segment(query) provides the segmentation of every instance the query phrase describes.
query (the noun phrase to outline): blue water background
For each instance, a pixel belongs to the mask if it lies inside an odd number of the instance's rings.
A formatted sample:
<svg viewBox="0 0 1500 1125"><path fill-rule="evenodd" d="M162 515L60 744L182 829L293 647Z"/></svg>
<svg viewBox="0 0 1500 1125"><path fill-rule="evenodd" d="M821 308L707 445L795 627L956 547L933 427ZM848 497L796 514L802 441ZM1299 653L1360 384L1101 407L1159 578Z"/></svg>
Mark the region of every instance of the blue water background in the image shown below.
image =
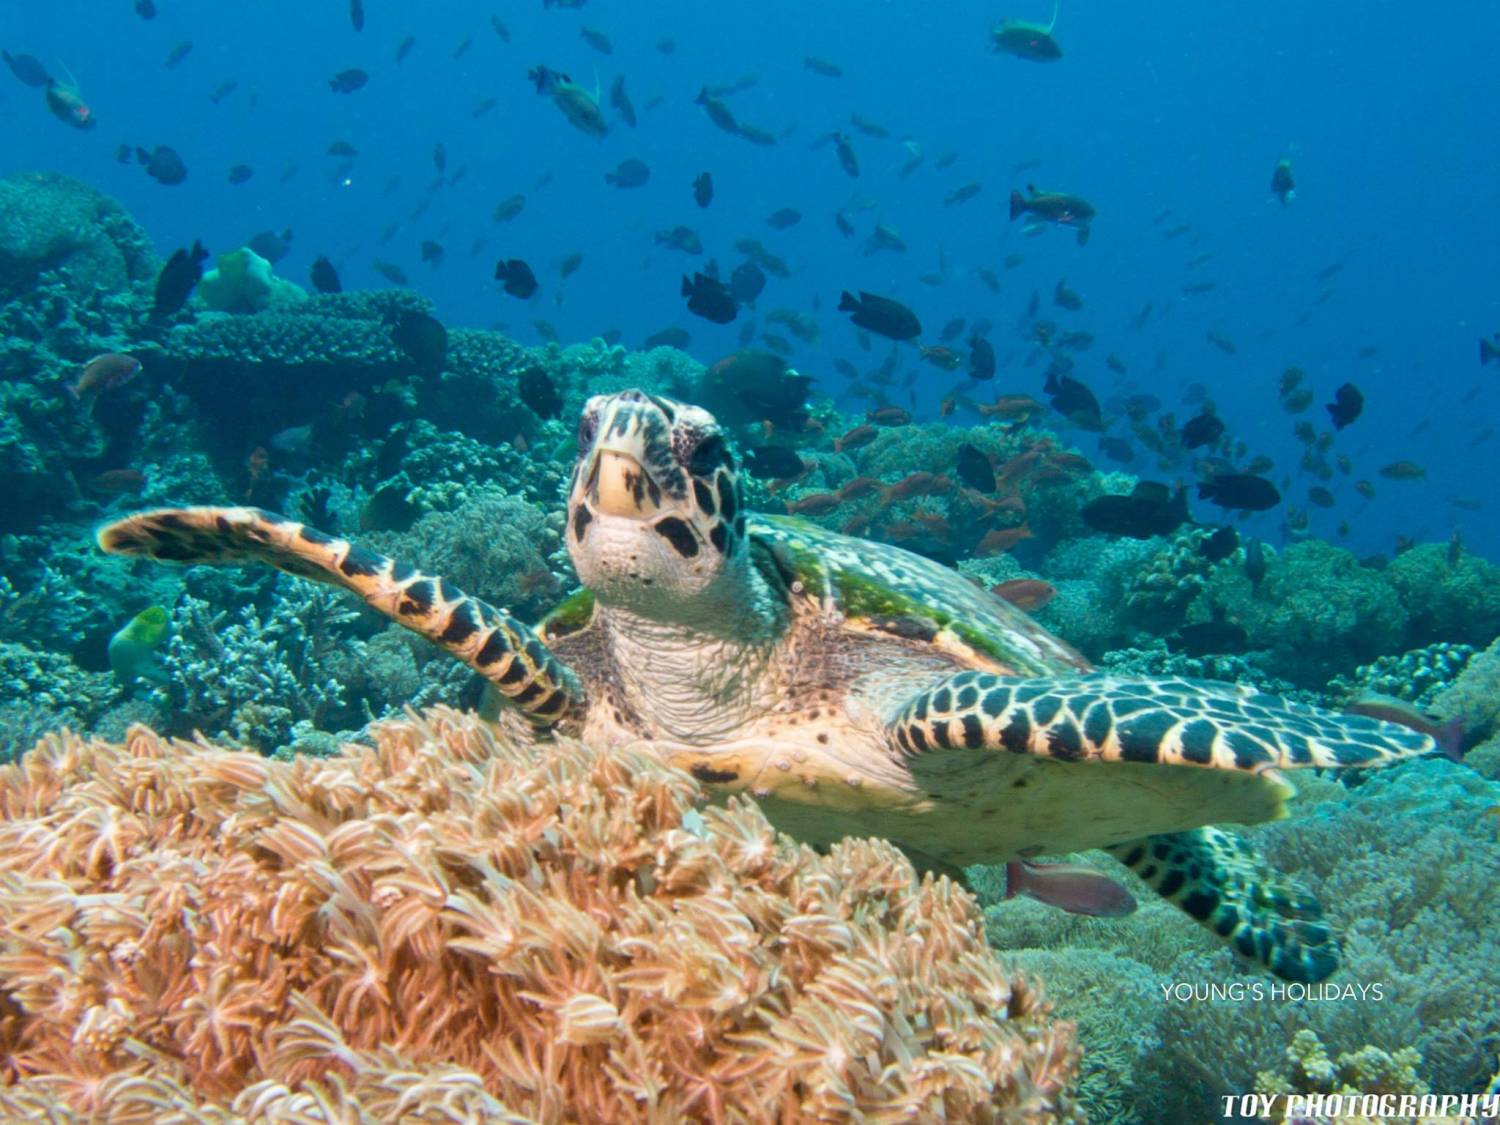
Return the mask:
<svg viewBox="0 0 1500 1125"><path fill-rule="evenodd" d="M198 237L218 253L265 229L292 228L296 240L277 272L304 284L317 254L333 259L347 288L386 286L371 260L397 262L451 325L498 326L527 343L544 317L567 343L619 327L629 345L670 324L690 330L692 354L707 363L735 348L742 321L721 328L685 313L679 275L710 257L732 269L735 238L755 236L792 265L791 281L771 280L758 312L778 307L815 313L823 339L798 347L792 363L837 395L836 356L870 369L886 352L863 353L835 306L841 288L867 288L911 303L932 341L951 317L989 318L1004 368L987 390L1041 394L1042 365L1023 367L1018 322L1033 291L1043 294L1043 315L1099 337L1075 371L1105 399L1120 382L1102 362L1111 351L1127 361L1132 389L1157 393L1171 408L1187 383L1204 382L1235 435L1277 459L1277 482L1299 454L1274 386L1284 366L1301 365L1318 393L1314 422L1335 386L1352 378L1367 394L1366 415L1336 441L1357 471L1332 483L1338 507L1311 511L1311 533L1331 538L1343 519L1351 550L1389 551L1397 534L1440 540L1459 528L1470 547L1500 559L1494 494L1498 442L1474 439L1500 422L1500 367L1478 368L1477 337L1500 328L1500 151L1495 144L1500 6L1472 1L1435 8L1362 0L1293 4L1065 3L1056 30L1066 58L1047 66L992 54L987 30L1004 15L1047 21L1047 4L772 2L741 5L593 0L578 12L525 4L367 2L366 30L354 32L343 0L209 4L159 0L159 18L142 22L127 0L9 0L0 16L0 44L75 74L100 123L82 134L47 115L36 92L0 71L0 170L51 169L79 177L121 200L165 253ZM540 62L604 90L623 72L641 121L596 141L571 127L525 77ZM1100 211L1087 247L1062 230L1029 239L1004 213L1008 191L1027 182L1086 195ZM754 73L759 83L727 99L740 119L786 136L771 149L719 132L692 101L700 87ZM120 143L174 146L190 167L186 184L164 188L114 157ZM504 295L491 277L496 256L526 258L543 284L530 304ZM708 253L696 260L653 246L653 232L681 222L699 230ZM603 174L632 155L650 164L652 182L632 193L606 187ZM816 139L837 128L851 133L863 170L855 182ZM864 257L860 245L878 219L899 229L909 252ZM434 190L426 215L408 218L430 190L438 141L463 180ZM1268 191L1279 158L1294 160L1298 198L1284 209ZM917 382L926 416L956 378L923 364ZM1385 482L1375 470L1401 457L1427 466L1426 482ZM370 72L370 85L351 96L329 92L328 78L351 65ZM349 177L335 181L328 143L342 138L361 150ZM855 197L877 201L842 239L831 214ZM491 222L496 203L515 192L527 195L526 211L507 226ZM706 212L692 204L690 182L709 169L718 195ZM1078 314L1049 306L1059 277L1087 301ZM851 111L887 125L892 139L872 140L848 126ZM800 226L773 232L764 216L785 205L804 212ZM836 61L846 76L831 80L803 68L807 54ZM985 185L976 200L945 208L943 197L969 180ZM581 26L603 28L615 47L606 57L580 39ZM926 163L902 181L906 137L922 145ZM444 244L447 261L436 269L418 259L423 238ZM559 283L556 263L575 249L586 256L577 274ZM1283 508L1250 525L1278 542ZM249 184L229 186L225 172L239 162L256 169ZM1380 495L1367 504L1350 487L1357 476L1373 479ZM173 43L195 44L177 69L162 65ZM974 276L981 265L1001 274L998 298ZM216 107L208 94L230 77L240 88ZM1211 329L1236 341L1232 357L1205 339ZM1147 301L1156 310L1142 332L1127 325ZM1182 285L1215 280L1213 293L1183 297ZM392 57L407 33L416 45L400 67ZM945 284L921 283L945 256ZM489 26L494 13L511 29L508 45ZM1297 479L1287 500L1301 504L1309 479ZM1162 231L1181 222L1193 232L1170 242ZM1215 259L1193 271L1185 261L1210 250ZM945 172L932 166L948 150L960 155ZM499 104L477 120L472 111L486 97Z"/></svg>

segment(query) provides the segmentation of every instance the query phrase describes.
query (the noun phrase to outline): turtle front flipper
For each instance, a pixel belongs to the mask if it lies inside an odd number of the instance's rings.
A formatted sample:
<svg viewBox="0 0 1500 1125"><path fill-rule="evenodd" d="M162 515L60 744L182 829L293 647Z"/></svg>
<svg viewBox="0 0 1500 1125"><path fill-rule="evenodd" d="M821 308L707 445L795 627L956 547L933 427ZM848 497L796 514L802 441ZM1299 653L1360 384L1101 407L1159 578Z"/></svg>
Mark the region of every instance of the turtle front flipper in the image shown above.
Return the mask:
<svg viewBox="0 0 1500 1125"><path fill-rule="evenodd" d="M1243 955L1260 963L1282 979L1309 983L1323 980L1339 966L1337 939L1323 921L1321 907L1315 898L1295 881L1269 868L1247 841L1211 826L1194 830L1158 835L1105 848L1167 899Z"/></svg>
<svg viewBox="0 0 1500 1125"><path fill-rule="evenodd" d="M555 725L582 707L582 689L575 675L549 651L532 629L509 614L457 590L440 578L425 576L408 565L259 508L197 507L148 511L105 526L97 534L98 545L107 552L185 564L230 565L261 562L300 577L343 587L358 594L372 607L451 653L490 682L509 703L539 726Z"/></svg>
<svg viewBox="0 0 1500 1125"><path fill-rule="evenodd" d="M1376 767L1433 752L1438 747L1431 737L1391 723L1352 715L1335 715L1242 685L1185 679L1128 679L1104 673L1026 679L966 670L906 702L893 720L891 734L899 747L914 757L937 750L1001 749L1067 762L1091 761L1198 767L1259 773L1282 769Z"/></svg>

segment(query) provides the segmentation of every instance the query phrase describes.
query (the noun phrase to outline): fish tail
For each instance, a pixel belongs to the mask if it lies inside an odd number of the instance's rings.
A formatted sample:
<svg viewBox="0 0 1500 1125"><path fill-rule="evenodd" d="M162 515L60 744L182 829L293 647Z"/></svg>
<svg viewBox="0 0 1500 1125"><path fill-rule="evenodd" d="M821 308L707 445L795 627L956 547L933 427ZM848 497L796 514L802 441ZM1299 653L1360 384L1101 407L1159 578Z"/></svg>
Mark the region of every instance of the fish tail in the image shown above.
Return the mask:
<svg viewBox="0 0 1500 1125"><path fill-rule="evenodd" d="M1026 211L1026 202L1024 198L1018 190L1012 190L1010 195L1009 208L1009 217L1013 221Z"/></svg>
<svg viewBox="0 0 1500 1125"><path fill-rule="evenodd" d="M841 292L841 296L838 308L839 311L858 311L860 307L859 302L852 294L846 290Z"/></svg>

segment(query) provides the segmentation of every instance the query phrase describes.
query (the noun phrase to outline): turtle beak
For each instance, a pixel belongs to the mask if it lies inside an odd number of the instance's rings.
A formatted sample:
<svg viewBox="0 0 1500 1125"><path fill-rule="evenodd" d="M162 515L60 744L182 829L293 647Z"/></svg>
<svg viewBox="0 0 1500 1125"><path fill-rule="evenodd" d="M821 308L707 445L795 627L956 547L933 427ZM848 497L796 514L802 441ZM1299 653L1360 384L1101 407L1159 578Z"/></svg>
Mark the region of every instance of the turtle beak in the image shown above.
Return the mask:
<svg viewBox="0 0 1500 1125"><path fill-rule="evenodd" d="M605 448L597 451L587 487L591 506L601 515L638 519L650 518L661 510L661 491L635 457L623 451Z"/></svg>

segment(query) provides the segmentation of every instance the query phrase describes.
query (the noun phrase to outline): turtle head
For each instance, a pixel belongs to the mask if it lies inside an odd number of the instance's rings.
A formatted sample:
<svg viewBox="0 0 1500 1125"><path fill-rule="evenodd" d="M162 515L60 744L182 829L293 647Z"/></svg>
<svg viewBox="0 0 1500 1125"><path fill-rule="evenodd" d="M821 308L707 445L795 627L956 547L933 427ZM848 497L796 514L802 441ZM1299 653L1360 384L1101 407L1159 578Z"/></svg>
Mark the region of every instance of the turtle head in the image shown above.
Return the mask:
<svg viewBox="0 0 1500 1125"><path fill-rule="evenodd" d="M661 620L697 615L723 591L722 577L745 560L745 527L732 454L719 423L702 408L635 391L591 397L584 407L578 431L578 453L570 488L566 542L580 578L603 604L614 604Z"/></svg>

